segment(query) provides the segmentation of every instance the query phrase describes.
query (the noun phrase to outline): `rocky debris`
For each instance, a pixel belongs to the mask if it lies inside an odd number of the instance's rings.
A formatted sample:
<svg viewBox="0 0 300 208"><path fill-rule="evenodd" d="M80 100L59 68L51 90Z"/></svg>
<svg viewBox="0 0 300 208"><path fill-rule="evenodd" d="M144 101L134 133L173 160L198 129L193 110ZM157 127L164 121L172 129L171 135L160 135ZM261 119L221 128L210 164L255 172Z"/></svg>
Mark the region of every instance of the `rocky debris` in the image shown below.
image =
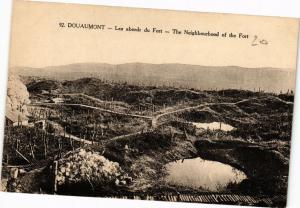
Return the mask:
<svg viewBox="0 0 300 208"><path fill-rule="evenodd" d="M124 185L125 179L124 181L124 176L123 172L121 168L117 162L113 162L107 159L103 156L96 152L87 151L83 149L79 149L74 152L67 157L60 160L59 163L58 171L56 179L58 183L58 185L62 185L66 183L73 184L71 183L86 182L99 185L104 184L114 183L117 185Z"/></svg>
<svg viewBox="0 0 300 208"><path fill-rule="evenodd" d="M23 84L18 75L10 73L8 79L7 90L6 109L8 111L12 111L12 112L16 111L20 113L23 116L28 116L27 106L30 102L29 98L29 94L25 85Z"/></svg>

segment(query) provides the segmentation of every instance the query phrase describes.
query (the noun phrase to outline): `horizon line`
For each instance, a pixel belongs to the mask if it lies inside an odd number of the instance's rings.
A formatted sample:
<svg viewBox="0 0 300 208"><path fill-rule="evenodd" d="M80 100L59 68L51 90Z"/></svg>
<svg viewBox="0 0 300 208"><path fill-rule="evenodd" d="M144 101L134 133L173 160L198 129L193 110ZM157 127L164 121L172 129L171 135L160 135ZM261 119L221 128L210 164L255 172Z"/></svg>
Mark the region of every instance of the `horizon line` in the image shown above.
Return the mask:
<svg viewBox="0 0 300 208"><path fill-rule="evenodd" d="M158 65L184 65L193 66L212 67L235 67L247 69L270 69L286 71L295 71L298 69L296 68L292 68L282 67L282 68L271 66L252 67L248 67L236 65L206 65L194 64L178 63L174 62L158 63L138 62L127 62L116 64L109 63L105 62L78 62L67 64L56 65L46 66L35 67L29 66L20 65L16 66L9 66L9 69L19 68L23 68L42 69L54 67L65 66L75 65L86 64L99 64L116 66L117 65L135 64L139 64Z"/></svg>

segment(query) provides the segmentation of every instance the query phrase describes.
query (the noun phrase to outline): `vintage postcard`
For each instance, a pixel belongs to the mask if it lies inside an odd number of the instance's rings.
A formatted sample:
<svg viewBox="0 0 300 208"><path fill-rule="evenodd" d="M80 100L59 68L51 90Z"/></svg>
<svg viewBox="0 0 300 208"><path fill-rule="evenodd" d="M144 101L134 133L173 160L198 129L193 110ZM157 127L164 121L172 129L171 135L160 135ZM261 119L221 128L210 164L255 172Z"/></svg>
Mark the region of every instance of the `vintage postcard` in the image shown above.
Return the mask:
<svg viewBox="0 0 300 208"><path fill-rule="evenodd" d="M17 0L14 2L11 35L10 62L6 103L4 144L1 175L2 191L27 193L103 197L144 200L260 206L286 206L294 97L299 20L292 18L189 12L147 9L35 2Z"/></svg>

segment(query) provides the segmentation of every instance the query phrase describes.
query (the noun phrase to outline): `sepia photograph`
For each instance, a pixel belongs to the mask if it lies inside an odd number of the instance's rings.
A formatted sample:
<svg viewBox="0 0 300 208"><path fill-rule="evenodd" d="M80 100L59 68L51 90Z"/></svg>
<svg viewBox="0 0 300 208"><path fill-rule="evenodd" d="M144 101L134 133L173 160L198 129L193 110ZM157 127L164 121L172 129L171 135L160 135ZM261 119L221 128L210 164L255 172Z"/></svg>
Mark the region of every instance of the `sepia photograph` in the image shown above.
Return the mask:
<svg viewBox="0 0 300 208"><path fill-rule="evenodd" d="M16 0L13 7L10 59L8 74L1 176L1 191L8 192L144 200L272 207L286 207L295 87L299 19L292 18L193 12L52 3L42 3Z"/></svg>

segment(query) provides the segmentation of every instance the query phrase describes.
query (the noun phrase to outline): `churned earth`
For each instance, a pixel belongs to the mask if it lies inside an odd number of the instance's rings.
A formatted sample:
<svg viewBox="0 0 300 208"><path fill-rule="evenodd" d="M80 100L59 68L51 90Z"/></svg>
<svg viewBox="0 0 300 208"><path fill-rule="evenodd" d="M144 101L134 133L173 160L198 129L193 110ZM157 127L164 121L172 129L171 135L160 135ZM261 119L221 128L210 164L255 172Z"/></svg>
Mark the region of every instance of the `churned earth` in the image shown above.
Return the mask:
<svg viewBox="0 0 300 208"><path fill-rule="evenodd" d="M267 197L271 199L274 206L285 206L286 198L278 198L278 196L286 196L293 107L293 96L285 94L278 95L269 93L237 90L203 91L192 89L186 90L173 88L132 86L124 84L112 84L102 83L98 80L92 79L88 83L84 80L70 81L56 84L58 92L73 94L73 98L68 100L69 105L37 103L30 107L34 109L42 109L47 112L47 130L41 130L35 127L14 127L6 131L5 138L2 177L3 189L9 191L13 189L7 182L10 177L12 168L19 167L19 175L15 182L15 191L30 193L53 193L55 177L53 161L64 161L69 154L73 154L81 149L92 154L96 154L120 168L121 178L115 177L100 183L89 178L66 184L58 184L56 193L67 195L74 195L112 197L118 196L149 195L153 196L168 195L215 193L229 193L244 194L256 197ZM239 183L230 183L224 188L213 192L201 187L197 188L183 185L171 184L166 180L169 174L167 164L175 161L199 157L204 160L220 162L243 172L248 177ZM34 101L40 101L45 99L35 81L31 86L30 98ZM95 89L101 88L105 87L105 93L98 96ZM74 93L85 93L79 99ZM206 127L211 123L215 124L213 129ZM224 130L225 125L232 127L229 131ZM17 141L20 154L15 152ZM43 81L42 86L48 86L48 82ZM80 84L85 84L81 92ZM220 122L220 129L215 125ZM99 99L107 98L103 102ZM77 104L70 103L76 100ZM79 103L84 100L83 104Z"/></svg>

